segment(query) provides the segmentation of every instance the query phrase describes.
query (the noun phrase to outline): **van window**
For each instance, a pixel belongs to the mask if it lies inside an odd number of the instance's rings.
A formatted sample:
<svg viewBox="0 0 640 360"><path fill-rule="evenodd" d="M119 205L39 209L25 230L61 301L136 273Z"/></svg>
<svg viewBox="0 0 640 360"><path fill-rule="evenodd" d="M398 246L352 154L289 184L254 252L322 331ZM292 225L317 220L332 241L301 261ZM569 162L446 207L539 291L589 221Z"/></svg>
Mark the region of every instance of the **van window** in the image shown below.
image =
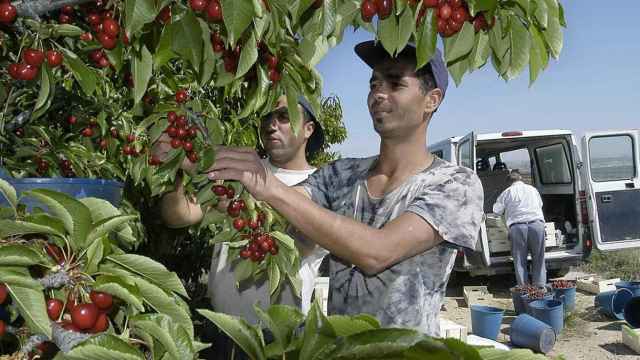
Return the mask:
<svg viewBox="0 0 640 360"><path fill-rule="evenodd" d="M471 156L472 152L471 145L472 144L470 140L466 140L459 145L458 151L459 165L473 169L473 166Z"/></svg>
<svg viewBox="0 0 640 360"><path fill-rule="evenodd" d="M501 153L500 156L501 161L505 164L507 169L512 170L516 170L520 173L522 177L522 181L528 184L533 184L530 158L528 149L525 148L515 150Z"/></svg>
<svg viewBox="0 0 640 360"><path fill-rule="evenodd" d="M589 155L592 180L598 182L606 181L625 180L633 178L636 174L633 155L633 149L634 145L631 137L627 135L618 135L614 136L610 136L594 137L589 140Z"/></svg>
<svg viewBox="0 0 640 360"><path fill-rule="evenodd" d="M431 152L431 154L441 159L443 159L443 152L442 150L439 150Z"/></svg>
<svg viewBox="0 0 640 360"><path fill-rule="evenodd" d="M572 182L571 172L566 152L563 144L555 144L553 145L536 148L536 155L538 167L540 172L541 180L543 184L568 184Z"/></svg>

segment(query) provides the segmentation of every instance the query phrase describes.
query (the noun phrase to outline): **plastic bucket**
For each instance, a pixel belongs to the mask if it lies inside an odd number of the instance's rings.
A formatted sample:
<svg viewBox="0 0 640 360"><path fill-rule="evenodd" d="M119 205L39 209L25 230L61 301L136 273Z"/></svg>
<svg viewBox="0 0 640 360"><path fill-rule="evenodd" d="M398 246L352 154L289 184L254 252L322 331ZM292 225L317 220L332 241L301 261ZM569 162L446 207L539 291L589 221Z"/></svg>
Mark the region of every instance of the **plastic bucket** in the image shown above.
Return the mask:
<svg viewBox="0 0 640 360"><path fill-rule="evenodd" d="M521 295L523 303L525 304L525 309L526 309L525 313L531 314L530 312L529 305L532 301L543 300L553 300L555 295L551 292L549 292L544 295L542 299L530 299L525 295Z"/></svg>
<svg viewBox="0 0 640 360"><path fill-rule="evenodd" d="M594 302L595 307L608 316L620 320L624 319L624 308L627 303L633 296L632 292L627 289L621 288L623 289L614 290L600 293L595 297Z"/></svg>
<svg viewBox="0 0 640 360"><path fill-rule="evenodd" d="M563 328L564 313L562 302L557 300L536 300L529 303L530 314L535 318L543 322L552 327L558 336Z"/></svg>
<svg viewBox="0 0 640 360"><path fill-rule="evenodd" d="M555 344L556 338L556 334L551 326L527 314L521 314L515 318L511 325L510 336L511 342L514 346L528 348L545 354L552 350Z"/></svg>
<svg viewBox="0 0 640 360"><path fill-rule="evenodd" d="M640 296L636 296L629 300L626 304L624 308L624 319L631 327L636 328L640 328Z"/></svg>
<svg viewBox="0 0 640 360"><path fill-rule="evenodd" d="M510 290L515 313L517 314L526 313L526 306L522 298L522 296L520 292L514 287L513 286Z"/></svg>
<svg viewBox="0 0 640 360"><path fill-rule="evenodd" d="M621 281L623 282L619 282L615 283L615 284L616 289L626 289L632 292L634 297L636 296L640 296L640 281Z"/></svg>
<svg viewBox="0 0 640 360"><path fill-rule="evenodd" d="M504 310L498 308L480 305L471 305L472 333L478 336L492 340L496 340L502 321Z"/></svg>
<svg viewBox="0 0 640 360"><path fill-rule="evenodd" d="M120 205L122 195L123 183L113 180L81 178L25 178L21 179L5 178L16 190L18 196L25 191L36 189L48 189L64 193L76 198L94 197L106 200L116 207ZM28 211L32 211L34 207L40 207L44 209L44 205L34 198L30 197L23 197L20 202L25 204ZM9 206L5 198L0 195L0 206Z"/></svg>
<svg viewBox="0 0 640 360"><path fill-rule="evenodd" d="M562 301L564 308L564 313L566 314L575 310L576 292L576 288L575 286L571 288L560 288L554 289L554 299L557 300Z"/></svg>

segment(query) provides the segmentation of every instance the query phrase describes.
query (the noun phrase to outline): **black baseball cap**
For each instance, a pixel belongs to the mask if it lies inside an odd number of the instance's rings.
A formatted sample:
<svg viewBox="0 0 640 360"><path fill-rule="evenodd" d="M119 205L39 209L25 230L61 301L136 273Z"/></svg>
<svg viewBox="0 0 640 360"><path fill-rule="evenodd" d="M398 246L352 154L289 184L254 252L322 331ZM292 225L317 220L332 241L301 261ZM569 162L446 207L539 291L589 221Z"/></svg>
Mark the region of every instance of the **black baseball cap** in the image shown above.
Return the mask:
<svg viewBox="0 0 640 360"><path fill-rule="evenodd" d="M306 147L306 152L309 154L314 154L322 149L325 141L324 131L322 125L318 120L316 115L311 105L305 97L301 95L297 100L307 114L310 120L314 122L315 125L314 130L310 138L308 139Z"/></svg>
<svg viewBox="0 0 640 360"><path fill-rule="evenodd" d="M369 66L373 69L377 64L391 57L379 41L370 40L357 44L354 49L357 55ZM436 85L442 92L444 97L448 84L448 72L440 50L436 48L433 55L427 64L430 68L434 78ZM408 43L402 51L396 55L399 57L409 56L415 59L416 51L415 43Z"/></svg>

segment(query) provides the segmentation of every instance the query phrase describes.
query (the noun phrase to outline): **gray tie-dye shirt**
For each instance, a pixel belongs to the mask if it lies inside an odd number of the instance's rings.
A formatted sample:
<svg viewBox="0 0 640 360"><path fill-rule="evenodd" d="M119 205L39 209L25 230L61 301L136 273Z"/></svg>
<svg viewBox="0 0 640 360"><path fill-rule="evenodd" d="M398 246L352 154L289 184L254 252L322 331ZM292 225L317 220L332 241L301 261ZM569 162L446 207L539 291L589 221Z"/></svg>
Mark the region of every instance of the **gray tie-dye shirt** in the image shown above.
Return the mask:
<svg viewBox="0 0 640 360"><path fill-rule="evenodd" d="M381 198L371 197L368 193L366 179L378 157L361 159L340 159L318 170L302 184L316 203L337 213L377 228L382 228L388 222L406 212L416 213L434 227L445 241L433 248L396 264L374 276L368 276L351 264L332 255L329 260L330 288L328 310L330 314L352 314L366 313L376 316L384 326L396 326L414 328L432 336L439 336L439 325L438 316L458 246L475 249L483 212L483 190L477 175L469 169L454 165L438 158L426 169L408 178L404 183Z"/></svg>

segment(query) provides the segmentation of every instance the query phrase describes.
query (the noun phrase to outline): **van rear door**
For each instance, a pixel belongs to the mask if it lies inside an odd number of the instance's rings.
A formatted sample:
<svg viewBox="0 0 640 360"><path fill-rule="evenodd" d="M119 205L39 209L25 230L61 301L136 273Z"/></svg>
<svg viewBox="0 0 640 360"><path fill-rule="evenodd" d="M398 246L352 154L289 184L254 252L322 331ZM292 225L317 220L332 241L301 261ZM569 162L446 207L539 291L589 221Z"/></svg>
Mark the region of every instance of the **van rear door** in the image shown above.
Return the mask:
<svg viewBox="0 0 640 360"><path fill-rule="evenodd" d="M471 169L475 172L476 152L476 137L473 131L459 140L457 144L456 154L457 164ZM478 244L476 248L477 251L482 253L482 261L485 266L491 265L487 234L485 225L483 220L480 232Z"/></svg>
<svg viewBox="0 0 640 360"><path fill-rule="evenodd" d="M640 247L640 130L623 130L592 133L586 133L582 141L582 150L586 168L585 175L588 194L590 215L595 243L596 247L601 250L612 250L636 247Z"/></svg>

